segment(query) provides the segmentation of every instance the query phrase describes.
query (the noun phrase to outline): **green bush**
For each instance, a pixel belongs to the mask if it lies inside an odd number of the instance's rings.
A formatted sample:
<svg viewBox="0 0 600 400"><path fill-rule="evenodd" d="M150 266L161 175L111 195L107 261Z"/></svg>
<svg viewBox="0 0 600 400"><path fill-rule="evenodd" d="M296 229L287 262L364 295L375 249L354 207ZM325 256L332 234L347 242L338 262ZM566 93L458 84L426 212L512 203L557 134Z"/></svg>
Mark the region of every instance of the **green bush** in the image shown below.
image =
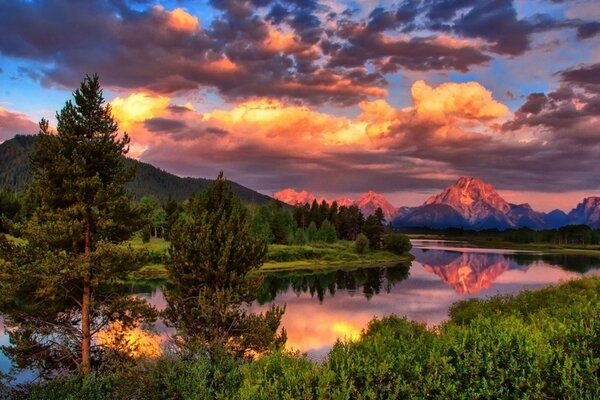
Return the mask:
<svg viewBox="0 0 600 400"><path fill-rule="evenodd" d="M84 379L78 375L31 387L28 398L38 400L71 399L109 399L263 399L417 399L432 398L457 399L600 399L600 278L585 278L537 291L527 291L515 296L499 296L484 300L469 300L458 303L452 307L450 320L441 326L431 329L420 323L393 316L372 320L357 341L341 341L336 344L322 363L316 363L296 353L274 352L252 362L236 360L230 357L209 358L202 354L168 355L154 361L145 361L118 371L95 373Z"/></svg>
<svg viewBox="0 0 600 400"><path fill-rule="evenodd" d="M383 240L383 245L384 249L396 254L400 255L406 253L410 251L412 247L410 240L406 235L399 233L392 232L386 235Z"/></svg>
<svg viewBox="0 0 600 400"><path fill-rule="evenodd" d="M253 363L245 366L243 370L244 380L239 391L238 399L243 400L310 399L319 399L319 366L306 358L298 354L275 353L264 357Z"/></svg>
<svg viewBox="0 0 600 400"><path fill-rule="evenodd" d="M355 249L356 253L361 254L365 254L369 247L369 241L367 237L363 234L362 233L357 236L357 237L355 241Z"/></svg>

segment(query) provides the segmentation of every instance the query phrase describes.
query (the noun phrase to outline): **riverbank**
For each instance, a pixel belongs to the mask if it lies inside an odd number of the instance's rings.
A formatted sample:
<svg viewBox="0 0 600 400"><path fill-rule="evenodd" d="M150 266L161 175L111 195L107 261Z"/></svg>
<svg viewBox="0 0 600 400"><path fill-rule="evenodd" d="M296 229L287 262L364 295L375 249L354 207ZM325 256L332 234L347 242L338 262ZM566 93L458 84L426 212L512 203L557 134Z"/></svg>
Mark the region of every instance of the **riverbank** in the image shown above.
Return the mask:
<svg viewBox="0 0 600 400"><path fill-rule="evenodd" d="M600 278L584 278L534 291L525 291L517 295L465 300L455 304L451 309L448 322L434 328L396 316L373 319L357 338L338 341L322 362L314 362L299 353L283 351L272 351L253 361L236 359L225 356L211 358L201 351L192 357L175 354L166 354L158 358L131 362L118 369L101 371L84 378L80 375L61 377L23 389L30 399L94 398L98 400L139 398L144 399L163 398L167 392L172 398L224 398L240 400L301 399L361 399L398 398L412 399L435 398L453 399L476 398L600 398L600 378L598 371L600 328Z"/></svg>
<svg viewBox="0 0 600 400"><path fill-rule="evenodd" d="M453 241L466 243L475 247L484 248L515 250L529 251L543 253L554 254L579 255L600 256L600 245L560 245L552 243L518 243L493 239L494 238L477 238L465 236L453 236L431 235L420 235L408 235L411 240L436 240Z"/></svg>
<svg viewBox="0 0 600 400"><path fill-rule="evenodd" d="M333 243L315 243L307 245L269 245L267 260L259 270L264 272L287 271L301 269L329 269L333 268L344 269L373 266L389 266L397 264L411 262L414 258L410 253L399 255L383 250L368 250L363 254L356 253L353 242L345 241L338 241ZM134 274L133 277L150 278L164 278L167 274L163 261L169 246L169 242L162 239L153 238L147 244L138 239L128 242L134 249L142 249L148 252L149 263Z"/></svg>

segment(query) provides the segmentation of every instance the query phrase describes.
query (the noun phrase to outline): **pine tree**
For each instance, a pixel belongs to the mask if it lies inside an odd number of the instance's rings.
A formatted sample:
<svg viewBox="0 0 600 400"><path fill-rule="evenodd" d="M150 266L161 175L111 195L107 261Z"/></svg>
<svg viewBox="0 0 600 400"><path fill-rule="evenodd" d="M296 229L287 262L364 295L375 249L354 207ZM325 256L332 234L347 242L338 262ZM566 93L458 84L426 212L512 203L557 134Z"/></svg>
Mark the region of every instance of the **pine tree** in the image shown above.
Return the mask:
<svg viewBox="0 0 600 400"><path fill-rule="evenodd" d="M371 249L379 249L382 247L382 243L383 235L385 231L385 218L383 212L381 208L377 208L374 214L369 216L366 220L362 229L362 232L368 237Z"/></svg>
<svg viewBox="0 0 600 400"><path fill-rule="evenodd" d="M128 273L139 266L140 257L119 243L128 239L138 228L139 216L123 186L133 177L133 171L126 168L123 157L128 151L129 137L125 134L119 137L117 124L112 118L110 106L105 104L98 77L94 75L85 79L62 110L57 113L57 133L51 133L46 119L40 122L41 131L31 159L33 182L28 190L29 199L36 207L24 232L25 246L16 246L3 239L0 248L2 262L0 274L4 276L0 297L0 309L5 315L6 323L13 328L10 334L16 345L8 351L19 367L33 364L43 370L80 367L84 374L90 373L93 353L92 338L96 333L118 319L127 327L154 316L153 310L141 300L130 298L119 282L127 277Z"/></svg>
<svg viewBox="0 0 600 400"><path fill-rule="evenodd" d="M180 344L184 347L198 346L214 354L222 350L241 356L264 351L273 344L282 344L285 340L285 333L276 334L284 309L275 306L263 314L249 314L243 306L254 299L256 288L248 279L248 274L262 265L266 258L267 250L266 242L252 233L247 210L233 193L231 187L221 173L216 181L203 193L190 199L184 213L173 227L171 233L170 259L167 265L171 286L165 293L168 304L164 314L168 323L177 328Z"/></svg>
<svg viewBox="0 0 600 400"><path fill-rule="evenodd" d="M309 225L307 229L307 236L308 242L314 242L318 241L318 229L315 222L313 220Z"/></svg>
<svg viewBox="0 0 600 400"><path fill-rule="evenodd" d="M330 220L325 220L319 229L318 236L320 241L328 243L332 243L336 241L337 237L335 229L329 221Z"/></svg>

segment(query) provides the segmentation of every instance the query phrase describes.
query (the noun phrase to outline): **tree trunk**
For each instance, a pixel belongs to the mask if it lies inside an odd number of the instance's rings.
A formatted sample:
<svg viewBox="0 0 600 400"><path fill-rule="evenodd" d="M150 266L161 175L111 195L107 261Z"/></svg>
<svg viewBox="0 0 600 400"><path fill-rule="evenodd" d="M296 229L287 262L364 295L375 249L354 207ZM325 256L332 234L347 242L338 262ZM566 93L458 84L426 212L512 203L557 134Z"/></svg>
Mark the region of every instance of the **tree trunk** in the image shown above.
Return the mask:
<svg viewBox="0 0 600 400"><path fill-rule="evenodd" d="M84 273L83 279L82 298L82 314L81 318L82 330L82 341L81 345L82 355L82 371L84 375L88 375L91 370L91 345L90 322L91 285L90 271L91 239L91 235L89 223L85 231L85 257L87 265L87 269Z"/></svg>

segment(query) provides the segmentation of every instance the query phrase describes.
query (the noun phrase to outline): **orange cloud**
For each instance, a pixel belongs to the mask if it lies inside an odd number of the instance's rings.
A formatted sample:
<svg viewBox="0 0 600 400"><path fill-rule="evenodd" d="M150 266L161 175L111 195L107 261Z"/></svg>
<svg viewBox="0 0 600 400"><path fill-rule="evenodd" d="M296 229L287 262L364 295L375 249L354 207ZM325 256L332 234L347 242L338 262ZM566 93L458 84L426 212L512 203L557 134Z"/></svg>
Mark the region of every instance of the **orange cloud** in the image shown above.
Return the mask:
<svg viewBox="0 0 600 400"><path fill-rule="evenodd" d="M157 96L140 92L131 94L125 98L117 97L110 102L114 118L118 121L123 128L126 128L137 122L142 122L146 120L157 116L163 114L170 102L169 98L162 96Z"/></svg>
<svg viewBox="0 0 600 400"><path fill-rule="evenodd" d="M312 110L306 106L287 105L278 100L262 99L256 99L237 104L232 110L215 110L202 116L202 120L207 124L228 131L231 135L246 138L250 137L261 138L276 141L281 139L287 142L304 142L311 145L317 142L331 145L358 142L363 137L365 124L355 122L345 117L338 117Z"/></svg>
<svg viewBox="0 0 600 400"><path fill-rule="evenodd" d="M428 85L425 81L419 80L414 83L411 88L411 93L416 113L420 118L435 121L441 121L445 120L450 116L456 116L464 118L477 119L488 119L502 117L509 114L508 108L503 104L493 99L492 93L477 82L457 83L451 82L442 84L434 88Z"/></svg>
<svg viewBox="0 0 600 400"><path fill-rule="evenodd" d="M208 62L210 63L205 64L204 69L208 70L224 72L234 72L239 70L239 67L227 57L225 56L219 60Z"/></svg>
<svg viewBox="0 0 600 400"><path fill-rule="evenodd" d="M191 33L199 29L200 24L198 18L188 13L185 9L181 8L177 8L171 11L165 11L164 7L159 5L154 7L155 12L160 14L164 13L166 16L168 25L171 29L179 31L186 33Z"/></svg>
<svg viewBox="0 0 600 400"><path fill-rule="evenodd" d="M270 29L268 36L264 43L265 47L273 51L279 52L280 51L292 51L300 47L293 34L285 33L280 31L276 29Z"/></svg>
<svg viewBox="0 0 600 400"><path fill-rule="evenodd" d="M493 99L491 92L476 82L462 83L446 83L434 88L421 81L416 81L412 87L414 106L398 110L384 100L366 101L359 104L361 112L356 117L338 116L316 110L304 105L287 104L279 100L264 98L259 98L237 103L229 109L220 108L201 114L190 108L185 113L169 110L169 98L141 93L134 93L125 98L117 98L111 102L116 119L127 129L131 128L134 138L134 156L141 154L149 146L171 140L181 140L201 142L216 151L224 153L248 145L255 146L259 145L279 151L292 147L306 154L317 155L335 147L338 151L352 151L385 147L388 140L399 140L398 127L425 123L431 126L431 132L438 138L468 138L489 129L489 123L509 113L507 107ZM222 69L234 69L235 65L225 58L211 65L217 69L217 64L222 63ZM162 117L152 122L150 126L144 122L155 117Z"/></svg>

